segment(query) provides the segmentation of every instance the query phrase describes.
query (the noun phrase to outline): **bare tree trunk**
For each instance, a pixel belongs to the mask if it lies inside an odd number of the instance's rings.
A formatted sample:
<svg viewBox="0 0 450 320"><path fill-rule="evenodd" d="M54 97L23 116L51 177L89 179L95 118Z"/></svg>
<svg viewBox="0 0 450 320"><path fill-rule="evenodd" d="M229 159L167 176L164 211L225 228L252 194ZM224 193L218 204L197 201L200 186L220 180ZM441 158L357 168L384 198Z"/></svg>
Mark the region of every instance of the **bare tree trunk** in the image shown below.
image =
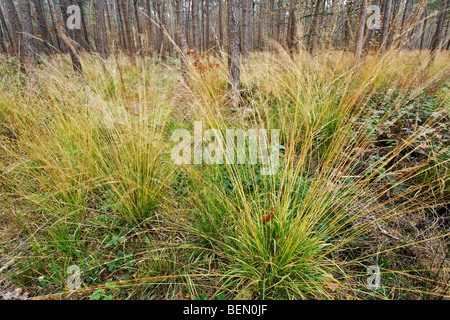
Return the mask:
<svg viewBox="0 0 450 320"><path fill-rule="evenodd" d="M315 39L316 27L321 6L321 1L323 0L317 0L316 3L315 8L312 19L310 31L308 37L307 47L310 54L312 54L314 50L314 43Z"/></svg>
<svg viewBox="0 0 450 320"><path fill-rule="evenodd" d="M282 0L278 0L277 9L277 14L276 33L276 41L279 42L281 41L281 35L282 19L283 15L282 10Z"/></svg>
<svg viewBox="0 0 450 320"><path fill-rule="evenodd" d="M410 4L410 0L407 0L405 4L405 6L402 19L401 26L401 32L403 33L405 25L406 19L407 14L409 5Z"/></svg>
<svg viewBox="0 0 450 320"><path fill-rule="evenodd" d="M166 31L169 32L166 19L166 8L164 0L160 2L161 9L160 10L161 17L160 18L163 29L161 29L162 45L162 49L164 49L162 53L162 60L165 61L167 60L167 54L171 55L170 54L170 43L171 42L167 41L166 36L164 30L168 30Z"/></svg>
<svg viewBox="0 0 450 320"><path fill-rule="evenodd" d="M67 0L59 0L60 5L60 9L63 17L64 23L63 21L63 26L70 40L73 40L71 41L72 42L65 40L72 62L74 71L79 74L83 74L81 63L77 55L76 49L75 46L75 39L74 32L81 32L79 31L72 30L74 31L70 33L65 22L68 21L69 15L67 11L68 5Z"/></svg>
<svg viewBox="0 0 450 320"><path fill-rule="evenodd" d="M194 47L197 52L200 51L199 40L199 20L198 9L199 11L198 4L198 0L193 0L192 5L192 19L193 39Z"/></svg>
<svg viewBox="0 0 450 320"><path fill-rule="evenodd" d="M431 41L430 50L431 48L431 57L430 61L428 65L429 67L433 63L436 57L436 54L439 49L440 45L440 39L443 29L445 21L445 19L447 11L448 0L442 0L440 9L437 22L436 30Z"/></svg>
<svg viewBox="0 0 450 320"><path fill-rule="evenodd" d="M199 18L199 25L200 41L200 45L201 51L204 51L205 49L205 24L204 5L204 0L200 0L200 9L201 15Z"/></svg>
<svg viewBox="0 0 450 320"><path fill-rule="evenodd" d="M252 0L243 0L242 5L242 9L243 15L242 19L243 23L242 30L242 47L243 65L247 65L248 60L250 52L251 32L252 25L251 21L252 17Z"/></svg>
<svg viewBox="0 0 450 320"><path fill-rule="evenodd" d="M55 34L56 41L56 45L58 49L60 52L64 52L65 48L56 26L58 24L55 22L59 21L54 17L57 15L57 12L51 0L49 0L48 3L50 11L50 15L52 24L52 30L54 30Z"/></svg>
<svg viewBox="0 0 450 320"><path fill-rule="evenodd" d="M446 29L443 39L444 42L447 39L449 32L450 24L450 20L448 20L447 23ZM445 46L447 51L448 49L448 45L447 43L447 47L445 43L443 43L441 46L441 50L445 50L444 49ZM450 42L450 41L446 41L449 42Z"/></svg>
<svg viewBox="0 0 450 320"><path fill-rule="evenodd" d="M0 7L0 47L1 51L0 52L5 54L8 55L9 53L6 45L8 42L7 38L8 38L7 32L3 30L5 30L5 24L3 14Z"/></svg>
<svg viewBox="0 0 450 320"><path fill-rule="evenodd" d="M186 38L185 21L185 17L184 8L182 0L176 0L177 20L177 31L180 42L181 56L180 54L181 67L185 83L188 83L189 79L188 70L188 66L186 56L188 49Z"/></svg>
<svg viewBox="0 0 450 320"><path fill-rule="evenodd" d="M158 24L156 41L156 47L158 51L158 56L162 58L162 60L165 60L166 58L163 50L164 44L163 22L163 15L161 11L161 6L162 6L160 1L155 1L154 4L155 10L158 20Z"/></svg>
<svg viewBox="0 0 450 320"><path fill-rule="evenodd" d="M102 58L106 58L107 56L106 41L105 29L104 12L105 10L103 1L94 1L93 4L95 14L96 24L97 43L97 47Z"/></svg>
<svg viewBox="0 0 450 320"><path fill-rule="evenodd" d="M189 18L191 13L190 12L192 8L191 4L192 0L187 0L187 5L185 8L184 21L185 19L185 31L186 41L188 48L191 47L190 34L189 29L190 31L190 18Z"/></svg>
<svg viewBox="0 0 450 320"><path fill-rule="evenodd" d="M81 33L77 33L78 35L77 40L80 45L87 51L90 52L92 49L91 44L89 40L89 35L87 31L87 28L85 16L85 10L83 4L81 0L77 0L77 4L80 8L81 20Z"/></svg>
<svg viewBox="0 0 450 320"><path fill-rule="evenodd" d="M423 49L425 36L427 25L428 15L427 17L428 11L428 5L425 5L424 12L424 21L422 25L422 32L420 41L419 50L421 50Z"/></svg>
<svg viewBox="0 0 450 320"><path fill-rule="evenodd" d="M153 38L154 40L153 31L153 23L151 19L153 19L152 16L152 9L151 5L150 0L146 0L146 6L147 14L148 16L146 20L147 22L147 36L148 46L148 50L150 57L153 57Z"/></svg>
<svg viewBox="0 0 450 320"><path fill-rule="evenodd" d="M138 52L142 55L143 55L142 38L142 29L140 20L139 15L139 11L138 0L134 0L134 11L136 22L137 37L136 35L137 44Z"/></svg>
<svg viewBox="0 0 450 320"><path fill-rule="evenodd" d="M384 14L382 30L382 46L381 53L383 54L387 50L388 42L388 36L390 24L390 19L392 7L392 0L387 0L385 9Z"/></svg>
<svg viewBox="0 0 450 320"><path fill-rule="evenodd" d="M210 48L210 4L209 2L211 1L206 0L205 3L205 14L206 18L205 25L205 46L207 52Z"/></svg>
<svg viewBox="0 0 450 320"><path fill-rule="evenodd" d="M358 30L356 38L355 49L354 53L356 62L356 70L359 70L359 66L361 58L362 50L364 39L364 34L366 21L367 13L367 5L368 1L367 0L363 0L361 5L361 9L359 21L358 26Z"/></svg>
<svg viewBox="0 0 450 320"><path fill-rule="evenodd" d="M239 7L238 0L228 0L228 49L229 53L228 61L229 77L228 88L230 100L231 107L238 107L240 100L240 55L239 22Z"/></svg>
<svg viewBox="0 0 450 320"><path fill-rule="evenodd" d="M125 28L125 32L126 36L125 36L128 55L133 58L132 61L136 61L134 59L136 52L130 21L130 8L131 4L129 0L121 0L123 17L124 24Z"/></svg>
<svg viewBox="0 0 450 320"><path fill-rule="evenodd" d="M115 3L116 12L117 20L117 24L119 40L121 48L126 52L128 52L128 49L125 37L123 18L121 11L121 7L122 7L120 0L116 0Z"/></svg>
<svg viewBox="0 0 450 320"><path fill-rule="evenodd" d="M3 13L1 5L0 6L0 28L6 43L13 43L12 36L9 32L6 22L6 20ZM8 54L12 54L12 52L7 48L6 44L2 42L2 46L4 47L4 52Z"/></svg>
<svg viewBox="0 0 450 320"><path fill-rule="evenodd" d="M21 40L20 33L22 28L16 9L12 0L2 0L0 3L2 6L3 11L10 29L10 35L12 35L11 40L12 38L12 44L15 51L20 52L21 50Z"/></svg>
<svg viewBox="0 0 450 320"><path fill-rule="evenodd" d="M222 0L218 0L218 7L219 12L218 13L218 17L219 39L219 44L221 48L223 45L224 38L223 27L223 2Z"/></svg>
<svg viewBox="0 0 450 320"><path fill-rule="evenodd" d="M257 38L258 44L258 49L261 50L263 49L262 43L263 39L263 33L264 11L263 6L264 8L264 1L266 0L260 0L259 5L259 12L258 31L258 40Z"/></svg>
<svg viewBox="0 0 450 320"><path fill-rule="evenodd" d="M34 68L36 63L36 51L35 42L33 36L33 24L31 18L31 11L30 4L29 0L19 0L18 4L22 25L23 52L21 52L21 61L23 70L25 71L27 84L32 89L37 89L37 81L35 72Z"/></svg>
<svg viewBox="0 0 450 320"><path fill-rule="evenodd" d="M36 12L38 24L41 36L43 43L44 53L49 54L53 52L53 51L51 47L51 42L50 37L47 26L44 8L43 9L43 4L42 0L33 0Z"/></svg>
<svg viewBox="0 0 450 320"><path fill-rule="evenodd" d="M296 0L291 0L290 2L289 15L288 30L287 41L287 46L291 55L292 55L298 50L296 38L297 30L296 17L295 13L296 7Z"/></svg>

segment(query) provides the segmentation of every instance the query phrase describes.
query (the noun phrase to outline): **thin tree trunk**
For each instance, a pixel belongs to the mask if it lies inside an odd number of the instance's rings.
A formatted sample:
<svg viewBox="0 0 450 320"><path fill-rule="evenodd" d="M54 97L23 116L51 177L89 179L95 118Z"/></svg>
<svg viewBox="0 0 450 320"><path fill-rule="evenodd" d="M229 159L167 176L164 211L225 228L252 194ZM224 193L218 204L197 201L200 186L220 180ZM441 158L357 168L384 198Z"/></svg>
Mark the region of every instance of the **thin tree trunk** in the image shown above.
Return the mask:
<svg viewBox="0 0 450 320"><path fill-rule="evenodd" d="M137 44L138 52L142 55L143 55L142 38L142 29L140 20L139 15L139 11L138 0L134 0L134 11L136 22L137 37L136 35Z"/></svg>
<svg viewBox="0 0 450 320"><path fill-rule="evenodd" d="M165 3L166 2L162 1L160 2L161 6L161 11L160 9L161 17L162 28L161 31L162 42L163 46L162 49L164 49L162 55L162 59L163 61L167 61L167 55L171 56L170 55L171 50L170 47L170 41L168 41L164 30L168 31L169 32L167 23L166 18L166 8Z"/></svg>
<svg viewBox="0 0 450 320"><path fill-rule="evenodd" d="M30 0L19 0L18 4L22 25L23 52L21 52L21 61L23 70L25 71L27 83L30 89L37 89L37 81L35 72L34 68L36 63L36 48L34 39L33 24L31 19L31 15Z"/></svg>
<svg viewBox="0 0 450 320"><path fill-rule="evenodd" d="M277 9L277 15L276 34L276 38L277 42L280 42L281 38L282 17L283 16L282 11L282 0L278 0Z"/></svg>
<svg viewBox="0 0 450 320"><path fill-rule="evenodd" d="M165 60L165 56L163 52L164 41L163 24L163 19L161 11L161 4L159 1L155 1L154 4L156 15L158 19L158 27L156 31L157 34L156 39L156 47L158 51L158 56L162 58L162 60Z"/></svg>
<svg viewBox="0 0 450 320"><path fill-rule="evenodd" d="M205 26L205 46L207 52L210 48L210 4L208 0L205 0L205 13L206 17Z"/></svg>
<svg viewBox="0 0 450 320"><path fill-rule="evenodd" d="M115 3L117 20L117 24L119 39L120 44L122 49L126 52L128 52L127 42L126 41L125 36L125 32L124 27L123 18L121 10L122 6L120 0L116 0Z"/></svg>
<svg viewBox="0 0 450 320"><path fill-rule="evenodd" d="M68 21L69 15L67 11L68 5L67 0L59 0L60 5L60 9L63 17L63 22L64 20L63 26L70 40L68 41L66 40L65 40L72 62L74 71L79 74L83 74L81 63L77 55L76 49L74 43L76 42L74 37L73 32L79 32L81 31L77 31L69 32L69 31L65 22ZM70 41L71 39L72 41L71 43Z"/></svg>
<svg viewBox="0 0 450 320"><path fill-rule="evenodd" d="M44 53L49 54L53 52L53 51L51 47L51 41L47 26L45 13L42 0L33 0L36 12L38 24L41 36L43 43Z"/></svg>
<svg viewBox="0 0 450 320"><path fill-rule="evenodd" d="M430 61L428 65L429 66L433 63L436 57L436 54L439 49L440 45L440 38L443 31L447 9L448 0L442 0L437 22L436 29L436 30L431 41L430 50L431 48L431 57Z"/></svg>
<svg viewBox="0 0 450 320"><path fill-rule="evenodd" d="M147 25L147 36L148 46L148 50L150 57L153 57L153 41L154 37L153 32L152 11L151 2L150 0L146 0L146 8L148 17L146 17Z"/></svg>
<svg viewBox="0 0 450 320"><path fill-rule="evenodd" d="M297 30L296 17L295 13L296 9L296 0L291 0L290 2L289 17L288 27L287 44L291 56L298 50L297 45L296 38Z"/></svg>
<svg viewBox="0 0 450 320"><path fill-rule="evenodd" d="M229 55L228 60L229 78L228 87L231 107L238 107L240 100L240 56L239 21L239 7L238 0L228 0L228 45Z"/></svg>
<svg viewBox="0 0 450 320"><path fill-rule="evenodd" d="M425 35L427 26L428 15L427 17L428 11L428 5L425 5L424 12L424 21L422 25L422 32L420 42L419 50L423 50L424 44Z"/></svg>
<svg viewBox="0 0 450 320"><path fill-rule="evenodd" d="M105 10L103 1L94 1L93 4L95 14L96 24L97 43L97 47L102 58L106 58L107 56L106 41L105 29L104 12Z"/></svg>
<svg viewBox="0 0 450 320"><path fill-rule="evenodd" d="M317 0L316 3L315 8L312 19L310 31L308 36L308 40L307 47L310 54L313 54L314 48L315 35L316 31L316 27L321 6L321 1L323 0Z"/></svg>
<svg viewBox="0 0 450 320"><path fill-rule="evenodd" d="M77 38L79 44L89 53L92 49L91 44L89 40L89 35L88 35L86 22L85 15L85 10L81 0L77 0L77 4L80 8L81 20L81 33L76 33L80 35Z"/></svg>
<svg viewBox="0 0 450 320"><path fill-rule="evenodd" d="M186 32L185 27L186 27L184 18L185 16L184 12L184 8L182 0L176 0L177 22L177 32L180 40L181 58L180 56L181 63L181 67L184 81L187 83L189 82L188 67L186 56L188 48L186 38Z"/></svg>
<svg viewBox="0 0 450 320"><path fill-rule="evenodd" d="M259 12L258 31L258 49L261 51L263 48L263 38L264 12L264 1L266 0L260 0L259 5Z"/></svg>
<svg viewBox="0 0 450 320"><path fill-rule="evenodd" d="M361 9L359 21L358 26L358 30L356 38L355 49L354 53L356 62L356 70L359 70L359 66L361 58L363 44L364 38L364 34L366 22L367 12L367 5L368 1L367 0L363 0L362 4L361 5Z"/></svg>
<svg viewBox="0 0 450 320"><path fill-rule="evenodd" d="M387 0L385 9L384 14L382 30L382 46L381 53L383 54L387 50L388 44L388 36L390 24L390 19L392 7L392 0Z"/></svg>
<svg viewBox="0 0 450 320"><path fill-rule="evenodd" d="M52 30L54 30L55 34L56 41L56 45L58 49L60 52L64 52L65 50L64 43L63 43L61 38L59 35L57 25L57 21L58 21L55 17L57 14L57 12L54 6L53 7L53 2L50 0L48 2L50 13L51 20L52 24Z"/></svg>
<svg viewBox="0 0 450 320"><path fill-rule="evenodd" d="M250 0L243 0L242 5L242 10L243 14L242 21L243 19L242 34L242 51L243 65L247 65L248 60L250 52L251 32L252 5L252 1Z"/></svg>
<svg viewBox="0 0 450 320"><path fill-rule="evenodd" d="M5 54L8 55L8 51L6 46L7 40L7 34L4 30L4 23L3 23L1 18L3 15L0 8L0 47L1 51L0 52Z"/></svg>
<svg viewBox="0 0 450 320"><path fill-rule="evenodd" d="M123 17L124 24L125 28L125 32L126 36L125 36L128 55L133 58L132 61L134 61L134 59L136 52L130 21L130 8L131 4L129 0L121 0Z"/></svg>
<svg viewBox="0 0 450 320"><path fill-rule="evenodd" d="M13 53L7 48L6 44L10 43L12 44L13 43L11 34L10 34L7 26L5 17L4 17L1 5L0 6L0 27L3 33L4 39L5 39L5 43L1 42L4 47L4 52L8 54L9 54Z"/></svg>
<svg viewBox="0 0 450 320"><path fill-rule="evenodd" d="M401 33L403 33L405 25L407 13L408 11L410 0L407 0L405 4L405 6L402 19L401 26Z"/></svg>
<svg viewBox="0 0 450 320"><path fill-rule="evenodd" d="M223 47L224 36L223 29L223 2L222 0L218 0L218 11L219 9L218 18L219 37L219 43L220 47Z"/></svg>
<svg viewBox="0 0 450 320"><path fill-rule="evenodd" d="M19 52L22 50L21 45L21 40L20 33L22 28L16 9L12 0L2 0L0 3L2 6L3 11L10 29L10 33L12 41L13 50Z"/></svg>
<svg viewBox="0 0 450 320"><path fill-rule="evenodd" d="M199 40L199 20L198 9L199 11L198 4L198 0L193 0L192 5L192 17L193 41L195 50L198 52L200 51Z"/></svg>
<svg viewBox="0 0 450 320"><path fill-rule="evenodd" d="M190 31L190 20L189 18L191 13L190 12L192 8L191 4L192 0L187 0L187 5L185 8L184 21L185 19L185 31L186 41L188 48L191 47L190 34L189 29Z"/></svg>

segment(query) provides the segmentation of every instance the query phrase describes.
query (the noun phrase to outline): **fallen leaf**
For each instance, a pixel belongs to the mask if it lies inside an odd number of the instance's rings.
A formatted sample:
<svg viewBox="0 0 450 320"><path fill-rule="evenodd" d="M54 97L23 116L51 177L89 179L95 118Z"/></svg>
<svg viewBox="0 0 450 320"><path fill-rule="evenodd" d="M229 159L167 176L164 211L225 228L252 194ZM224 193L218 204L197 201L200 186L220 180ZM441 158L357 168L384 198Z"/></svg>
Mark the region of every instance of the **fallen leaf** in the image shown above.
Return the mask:
<svg viewBox="0 0 450 320"><path fill-rule="evenodd" d="M271 213L270 211L269 215L263 215L262 219L262 223L264 224L271 220L274 216L275 208L272 208Z"/></svg>

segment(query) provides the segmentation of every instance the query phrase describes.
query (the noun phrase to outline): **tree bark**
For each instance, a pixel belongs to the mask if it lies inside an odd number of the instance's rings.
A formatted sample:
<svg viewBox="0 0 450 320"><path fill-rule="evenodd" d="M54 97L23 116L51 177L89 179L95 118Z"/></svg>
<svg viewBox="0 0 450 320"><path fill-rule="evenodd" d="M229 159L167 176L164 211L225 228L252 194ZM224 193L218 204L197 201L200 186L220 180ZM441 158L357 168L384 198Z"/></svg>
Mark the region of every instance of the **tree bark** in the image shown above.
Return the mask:
<svg viewBox="0 0 450 320"><path fill-rule="evenodd" d="M210 4L208 0L205 0L205 42L205 48L207 52L210 48Z"/></svg>
<svg viewBox="0 0 450 320"><path fill-rule="evenodd" d="M307 47L310 54L313 54L314 48L315 35L316 31L316 27L321 6L321 1L323 0L317 0L316 3L315 8L312 19L310 31L308 36L308 40Z"/></svg>
<svg viewBox="0 0 450 320"><path fill-rule="evenodd" d="M296 7L296 0L291 0L290 2L289 15L288 30L287 41L287 45L291 56L298 50L297 45L296 37L297 31L296 17L295 13Z"/></svg>
<svg viewBox="0 0 450 320"><path fill-rule="evenodd" d="M219 46L222 47L223 45L224 38L223 27L223 4L222 0L218 0L218 20L219 38Z"/></svg>
<svg viewBox="0 0 450 320"><path fill-rule="evenodd" d="M437 22L436 29L430 44L431 54L431 58L429 64L429 66L433 63L436 57L436 54L439 49L440 45L440 39L443 29L445 21L445 19L447 11L448 0L442 0Z"/></svg>
<svg viewBox="0 0 450 320"><path fill-rule="evenodd" d="M10 34L7 26L5 17L4 17L1 5L0 6L0 25L1 31L3 34L4 40L6 42L2 42L2 46L4 47L4 52L7 54L12 54L12 53L6 45L8 43L12 43L12 38L11 34Z"/></svg>
<svg viewBox="0 0 450 320"><path fill-rule="evenodd" d="M60 53L65 51L64 43L63 43L58 31L57 25L57 21L58 21L55 17L57 14L56 8L54 6L52 1L50 0L48 2L50 13L51 20L52 26L52 30L54 30L55 34L56 41L56 45Z"/></svg>
<svg viewBox="0 0 450 320"><path fill-rule="evenodd" d="M384 13L382 31L382 45L381 54L385 53L388 47L388 36L390 24L390 19L392 7L392 0L387 0L385 9Z"/></svg>
<svg viewBox="0 0 450 320"><path fill-rule="evenodd" d="M192 5L192 21L193 39L194 47L197 52L201 51L200 50L199 43L199 20L198 9L199 11L198 4L198 0L193 0Z"/></svg>
<svg viewBox="0 0 450 320"><path fill-rule="evenodd" d="M239 7L238 0L228 0L228 52L228 62L229 76L228 89L229 93L230 103L232 107L238 107L240 100L240 50L239 27Z"/></svg>
<svg viewBox="0 0 450 320"><path fill-rule="evenodd" d="M22 28L16 9L12 0L1 0L0 5L1 5L6 19L9 24L11 38L12 42L13 50L20 52L21 50L21 40L20 33Z"/></svg>
<svg viewBox="0 0 450 320"><path fill-rule="evenodd" d="M402 19L401 26L401 32L403 33L405 25L407 13L408 11L410 0L407 0L405 4L405 6Z"/></svg>
<svg viewBox="0 0 450 320"><path fill-rule="evenodd" d="M188 75L188 66L186 56L188 49L186 38L186 32L185 28L186 28L185 20L184 8L182 0L176 0L177 20L177 31L180 42L181 56L180 54L181 67L184 80L187 84L189 80Z"/></svg>
<svg viewBox="0 0 450 320"><path fill-rule="evenodd" d="M105 10L103 1L94 1L93 4L95 14L96 24L97 43L97 47L102 58L106 58L107 57L106 38L105 32L106 28L105 25L104 14Z"/></svg>
<svg viewBox="0 0 450 320"><path fill-rule="evenodd" d="M153 32L152 11L151 2L150 0L146 0L146 8L148 17L146 17L147 25L147 38L148 46L147 44L148 50L148 54L149 52L150 57L153 57L153 43L154 37Z"/></svg>
<svg viewBox="0 0 450 320"><path fill-rule="evenodd" d="M130 8L131 4L129 0L121 0L123 17L124 24L125 28L125 32L126 36L125 35L126 42L127 52L130 57L134 58L136 53L136 49L133 37L130 21Z"/></svg>
<svg viewBox="0 0 450 320"><path fill-rule="evenodd" d="M252 21L252 0L243 0L242 7L243 16L242 19L243 23L242 30L242 51L243 65L247 65L248 60L250 52L251 35Z"/></svg>
<svg viewBox="0 0 450 320"><path fill-rule="evenodd" d="M363 0L361 5L361 9L359 21L358 26L358 30L356 38L355 49L354 54L356 62L356 70L359 70L359 66L361 58L362 50L364 39L364 34L366 22L367 14L367 6L368 2L367 0Z"/></svg>
<svg viewBox="0 0 450 320"><path fill-rule="evenodd" d="M259 5L259 12L258 31L258 40L257 38L258 45L258 49L261 50L263 49L263 36L264 18L264 8L263 10L265 0L260 0Z"/></svg>
<svg viewBox="0 0 450 320"><path fill-rule="evenodd" d="M419 50L422 50L423 48L426 31L427 25L428 15L427 17L428 11L428 5L425 5L424 12L424 21L422 25L422 32L420 42Z"/></svg>
<svg viewBox="0 0 450 320"><path fill-rule="evenodd" d="M33 0L33 3L35 8L40 32L43 43L44 52L47 54L51 54L53 51L51 45L51 40L46 21L46 18L42 0Z"/></svg>
<svg viewBox="0 0 450 320"><path fill-rule="evenodd" d="M143 55L142 38L142 29L140 20L139 15L139 11L138 0L134 0L134 11L136 22L136 26L137 34L136 38L137 42L137 48L139 53Z"/></svg>
<svg viewBox="0 0 450 320"><path fill-rule="evenodd" d="M27 84L34 88L37 83L34 67L36 63L36 51L35 42L33 36L33 24L31 19L31 15L30 0L19 0L18 4L22 25L23 52L21 52L21 61L23 69L27 77Z"/></svg>
<svg viewBox="0 0 450 320"><path fill-rule="evenodd" d="M124 27L123 18L121 10L122 5L121 4L120 0L115 0L115 5L117 21L117 28L119 39L120 47L126 52L128 52L127 43L126 43Z"/></svg>
<svg viewBox="0 0 450 320"><path fill-rule="evenodd" d="M86 51L90 52L92 48L91 44L89 40L89 35L88 35L86 22L85 15L85 10L81 0L77 0L77 3L80 8L81 20L81 31L79 39L79 43Z"/></svg>
<svg viewBox="0 0 450 320"><path fill-rule="evenodd" d="M65 40L72 62L73 68L75 72L81 75L83 73L81 63L77 55L77 52L74 43L76 42L74 32L80 32L79 30L71 32L70 33L67 27L66 21L68 21L69 15L67 11L68 5L67 0L59 0L60 5L60 9L63 17L63 23L64 29L68 35L68 38L72 40L72 42Z"/></svg>

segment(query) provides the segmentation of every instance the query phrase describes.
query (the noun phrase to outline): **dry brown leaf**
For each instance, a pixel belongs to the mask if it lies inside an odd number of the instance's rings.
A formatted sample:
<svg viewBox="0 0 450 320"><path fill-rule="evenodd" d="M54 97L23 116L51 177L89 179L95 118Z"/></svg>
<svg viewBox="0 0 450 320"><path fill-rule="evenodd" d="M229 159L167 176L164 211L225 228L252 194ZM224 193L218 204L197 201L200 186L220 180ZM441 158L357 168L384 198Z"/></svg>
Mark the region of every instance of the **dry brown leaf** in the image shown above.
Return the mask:
<svg viewBox="0 0 450 320"><path fill-rule="evenodd" d="M272 208L271 213L270 211L269 215L263 215L262 219L262 223L264 224L271 220L274 216L275 208Z"/></svg>

